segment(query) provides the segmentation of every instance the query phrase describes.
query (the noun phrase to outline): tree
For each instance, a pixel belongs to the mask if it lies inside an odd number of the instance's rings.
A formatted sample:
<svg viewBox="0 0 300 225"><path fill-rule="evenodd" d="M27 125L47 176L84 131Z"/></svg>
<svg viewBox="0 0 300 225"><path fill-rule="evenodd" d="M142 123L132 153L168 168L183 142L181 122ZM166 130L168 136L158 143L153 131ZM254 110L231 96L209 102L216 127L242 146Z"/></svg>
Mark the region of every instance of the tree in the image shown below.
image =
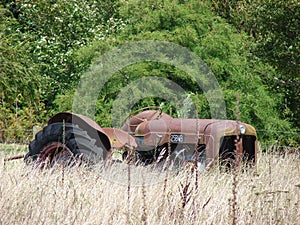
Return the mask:
<svg viewBox="0 0 300 225"><path fill-rule="evenodd" d="M75 63L74 58L74 52L81 47L84 46L92 40L100 40L104 39L119 29L123 26L123 21L119 20L116 9L117 5L117 1L91 1L79 0L73 1L61 0L57 1L39 0L23 0L21 1L6 1L5 5L13 14L15 19L18 24L19 30L24 36L30 36L30 39L24 40L29 43L29 48L30 56L34 62L40 66L40 73L44 80L43 93L44 99L47 105L51 105L56 95L76 86L79 79L79 74L82 68Z"/></svg>
<svg viewBox="0 0 300 225"><path fill-rule="evenodd" d="M299 27L300 21L300 5L298 0L255 0L250 2L243 0L232 1L214 0L213 3L214 9L229 22L233 24L241 31L245 31L254 39L254 44L251 51L264 62L269 63L276 69L276 73L272 77L265 74L260 75L266 85L269 87L269 90L279 95L284 95L283 101L278 106L282 118L286 118L293 122L296 128L300 129L300 108L298 107L300 103L300 47L300 31Z"/></svg>
<svg viewBox="0 0 300 225"><path fill-rule="evenodd" d="M2 135L2 139L7 139L11 137L21 138L22 134L17 134L14 128L31 128L34 122L38 122L40 118L38 116L42 107L38 103L41 96L41 90L40 86L41 82L41 78L39 75L39 67L30 57L30 44L26 40L30 40L30 36L25 37L19 30L18 23L9 11L0 6L0 57L0 96L1 100L0 117L0 130L6 129L10 129L10 132L6 132L6 134Z"/></svg>
<svg viewBox="0 0 300 225"><path fill-rule="evenodd" d="M120 16L127 19L129 23L121 33L117 34L114 41L110 40L108 50L120 44L132 41L147 40L156 40L173 42L188 48L200 56L208 65L212 69L222 88L227 106L227 117L235 120L236 102L236 95L240 95L240 112L242 120L252 124L259 130L273 129L284 130L290 129L288 121L280 119L277 109L282 99L266 89L260 74L264 74L268 77L272 77L276 74L273 68L251 53L251 39L244 33L238 33L236 29L212 12L208 3L196 1L190 1L182 3L175 1L159 1L147 2L132 0L120 6ZM112 107L113 101L121 89L140 77L155 75L167 78L181 85L194 100L198 99L199 117L203 118L210 117L209 107L201 90L184 72L170 66L153 62L134 65L124 69L106 84L105 92L100 93L98 108L99 115L106 115ZM147 101L141 102L144 106L163 102L148 97ZM109 117L103 116L97 118L100 125L109 121ZM260 137L271 138L269 134L261 133Z"/></svg>

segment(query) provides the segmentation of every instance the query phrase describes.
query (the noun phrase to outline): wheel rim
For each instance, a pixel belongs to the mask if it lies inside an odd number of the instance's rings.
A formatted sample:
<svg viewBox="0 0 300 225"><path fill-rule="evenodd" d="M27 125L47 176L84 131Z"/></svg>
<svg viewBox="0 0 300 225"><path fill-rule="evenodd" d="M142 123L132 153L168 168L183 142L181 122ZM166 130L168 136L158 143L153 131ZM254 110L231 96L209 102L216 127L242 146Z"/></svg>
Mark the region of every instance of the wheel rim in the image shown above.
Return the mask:
<svg viewBox="0 0 300 225"><path fill-rule="evenodd" d="M64 164L69 164L72 158L73 160L74 156L72 152L66 145L59 142L52 142L44 147L41 151L39 155L39 163L46 164L50 164L50 165L63 163Z"/></svg>

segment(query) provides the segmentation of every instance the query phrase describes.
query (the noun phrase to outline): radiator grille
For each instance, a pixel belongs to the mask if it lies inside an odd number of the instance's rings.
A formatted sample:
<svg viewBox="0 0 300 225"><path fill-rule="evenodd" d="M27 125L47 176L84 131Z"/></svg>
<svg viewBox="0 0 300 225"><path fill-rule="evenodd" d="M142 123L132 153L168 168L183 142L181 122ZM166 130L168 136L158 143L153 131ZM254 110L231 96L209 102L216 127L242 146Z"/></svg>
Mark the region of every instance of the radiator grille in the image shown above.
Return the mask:
<svg viewBox="0 0 300 225"><path fill-rule="evenodd" d="M231 167L235 159L235 149L236 151L235 140L238 138L235 136L223 136L220 141L220 147L219 154L220 162L221 166ZM256 137L251 135L244 135L242 136L241 136L243 140L243 161L247 163L250 162L254 162L255 160L255 145Z"/></svg>

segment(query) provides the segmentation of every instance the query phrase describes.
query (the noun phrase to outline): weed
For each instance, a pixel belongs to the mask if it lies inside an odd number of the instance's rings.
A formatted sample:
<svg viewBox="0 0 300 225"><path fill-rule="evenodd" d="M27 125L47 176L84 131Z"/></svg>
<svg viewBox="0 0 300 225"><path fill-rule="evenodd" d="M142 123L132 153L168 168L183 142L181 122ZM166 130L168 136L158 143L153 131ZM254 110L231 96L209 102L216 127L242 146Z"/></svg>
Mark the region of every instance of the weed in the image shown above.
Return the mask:
<svg viewBox="0 0 300 225"><path fill-rule="evenodd" d="M89 169L82 167L64 168L64 185L61 185L62 177L62 167L56 167L52 169L36 170L29 166L24 165L22 160L7 161L6 167L0 166L0 224L153 224L180 224L184 225L193 224L229 224L242 222L246 224L298 224L300 216L299 208L300 202L300 176L298 172L300 161L299 156L295 154L280 155L260 154L257 168L259 176L255 176L250 172L242 172L238 169L235 179L233 173L223 173L216 170L200 173L197 192L193 176L188 171L180 171L175 174L169 171L166 179L152 185L146 184L146 173L142 175L145 183L138 187L133 185L135 178L141 173L136 173L136 167L130 164L123 167L118 172L122 174L129 184L123 185L104 178L98 170ZM270 165L272 169L272 186L269 185L269 169ZM7 156L4 152L0 150L0 162ZM228 216L228 199L230 199L230 216ZM233 222L233 210L235 210L235 218ZM234 201L236 204L233 209Z"/></svg>

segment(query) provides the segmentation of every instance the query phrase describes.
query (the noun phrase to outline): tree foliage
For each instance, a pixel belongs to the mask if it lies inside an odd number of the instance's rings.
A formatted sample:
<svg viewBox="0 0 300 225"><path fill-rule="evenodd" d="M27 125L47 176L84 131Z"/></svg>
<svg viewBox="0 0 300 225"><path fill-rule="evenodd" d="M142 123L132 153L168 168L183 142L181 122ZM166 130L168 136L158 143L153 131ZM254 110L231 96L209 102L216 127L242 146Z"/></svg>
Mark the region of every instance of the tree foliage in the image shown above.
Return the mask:
<svg viewBox="0 0 300 225"><path fill-rule="evenodd" d="M1 74L0 89L3 105L1 115L14 123L11 115L15 115L16 105L24 112L24 118L32 112L41 111L39 121L45 121L50 114L60 111L72 110L72 101L79 81L86 72L93 74L93 67L87 69L96 62L98 57L118 46L135 41L154 40L171 42L187 48L198 55L210 68L221 86L226 104L228 118L235 119L236 111L236 95L240 100L239 105L241 120L252 124L259 130L291 130L289 120L300 126L295 120L300 110L292 108L300 98L295 96L300 90L285 85L299 81L297 74L299 67L299 53L297 21L299 16L297 1L289 0L290 5L282 1L231 1L202 1L160 0L142 1L138 0L90 1L78 0L72 1L60 0L56 1L38 0L31 1L27 0L13 1L5 0L1 7L1 56ZM161 105L163 110L176 116L188 115L188 108L192 101L196 104L199 111L199 118L207 118L211 116L208 102L202 90L187 73L171 65L155 62L143 62L126 67L114 74L104 85L97 99L95 120L102 126L112 126L112 112L115 102L121 99L121 94L134 101L133 109L149 105ZM174 93L159 81L158 77L171 81L181 86L186 92L184 106L179 110L163 98L155 96L144 96L149 85L163 96L172 96ZM128 88L131 84L148 79L152 79L152 83L137 84L140 88L131 93ZM285 17L288 29L285 29L279 19L291 9L295 11L294 16ZM267 133L260 133L261 139L278 138ZM86 90L97 92L97 87L87 86ZM44 115L44 103L47 111ZM125 114L117 117L124 118ZM271 13L268 8L274 9ZM289 35L294 36L288 40Z"/></svg>
<svg viewBox="0 0 300 225"><path fill-rule="evenodd" d="M73 1L61 0L57 1L39 0L23 0L21 1L7 1L5 6L11 10L18 24L18 28L22 34L31 35L31 39L25 38L25 42L30 42L29 46L30 56L34 62L40 66L40 73L44 78L45 85L43 91L47 104L51 105L57 93L62 93L77 84L79 77L79 73L81 69L74 60L74 52L93 40L101 40L107 38L111 33L115 32L123 26L123 21L118 19L115 8L116 6L116 1L89 1L81 0Z"/></svg>
<svg viewBox="0 0 300 225"><path fill-rule="evenodd" d="M7 1L1 1L0 10L1 15L0 26L0 35L1 39L0 48L1 70L0 93L2 101L0 130L5 129L7 135L7 129L11 129L17 127L16 118L20 121L24 121L21 114L24 113L24 117L29 118L27 124L22 124L26 129L31 127L38 122L44 122L47 118L55 109L53 103L57 94L62 93L76 86L80 76L80 71L83 69L81 64L77 64L75 52L90 41L104 39L112 33L116 32L124 26L123 21L118 19L115 8L116 8L117 1L49 1L45 0L31 1L26 0L18 1L5 0ZM48 112L46 117L44 111L44 104ZM29 117L27 112L31 112Z"/></svg>
<svg viewBox="0 0 300 225"><path fill-rule="evenodd" d="M128 1L132 4L130 8L121 9L121 15L133 23L131 26L127 26L124 31L120 36L120 42L130 40L165 40L176 43L188 48L199 55L208 65L212 70L222 87L227 106L227 114L228 118L235 119L236 99L236 95L240 95L240 107L241 119L246 122L254 124L257 129L287 130L289 126L287 122L280 119L279 115L276 111L276 107L281 103L281 96L268 91L263 82L262 73L271 78L276 75L275 71L270 65L266 64L259 58L251 56L251 40L244 33L238 33L236 29L212 13L210 9L210 5L202 2L194 1L189 1L183 4L179 4L175 1L156 1L157 5L136 1ZM136 65L130 71L124 71L126 77L132 77L133 73L148 74L159 74L159 76L164 76L180 84L194 96L199 93L199 99L205 100L199 102L199 117L210 117L209 110L205 97L196 84L191 82L187 75L181 71L168 68L164 65L159 65L155 64L144 69L142 65Z"/></svg>
<svg viewBox="0 0 300 225"><path fill-rule="evenodd" d="M299 105L300 101L300 43L300 31L299 27L300 21L300 3L296 0L255 0L250 2L245 0L226 1L220 0L213 0L214 9L229 22L233 24L241 31L245 31L253 39L253 43L251 51L265 63L270 63L276 69L276 73L272 77L261 73L261 77L270 90L279 95L284 95L284 101L279 107L282 118L287 118L294 123L295 127L300 127L299 119L300 115Z"/></svg>
<svg viewBox="0 0 300 225"><path fill-rule="evenodd" d="M15 129L24 129L39 123L41 118L40 115L43 114L43 104L40 103L41 89L39 85L41 81L41 77L39 73L39 65L34 63L29 50L31 43L27 41L31 39L31 35L23 35L23 33L18 30L18 24L11 12L1 6L0 7L0 60L0 96L1 100L0 117L0 133L5 129L9 131L5 135L0 135L2 140L18 139L23 136L22 131L18 131Z"/></svg>

